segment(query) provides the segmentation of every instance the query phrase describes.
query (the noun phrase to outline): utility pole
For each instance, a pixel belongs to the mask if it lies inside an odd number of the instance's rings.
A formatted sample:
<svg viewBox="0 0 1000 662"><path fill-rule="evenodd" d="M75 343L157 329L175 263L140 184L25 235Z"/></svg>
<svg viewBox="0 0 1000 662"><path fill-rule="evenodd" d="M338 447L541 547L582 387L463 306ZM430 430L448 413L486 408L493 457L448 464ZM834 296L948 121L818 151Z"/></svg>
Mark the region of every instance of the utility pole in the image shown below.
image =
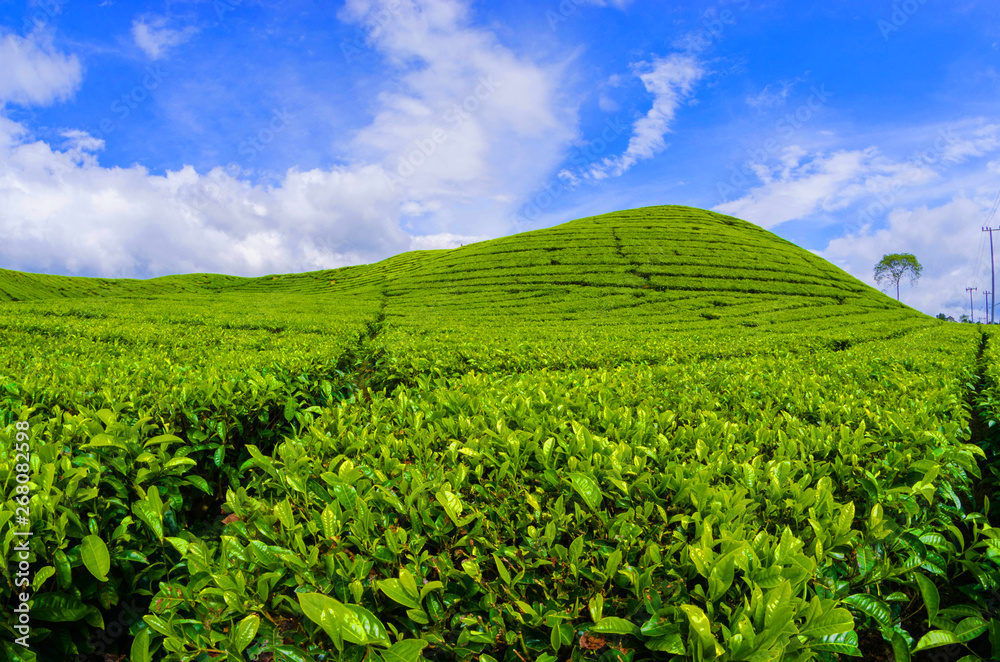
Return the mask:
<svg viewBox="0 0 1000 662"><path fill-rule="evenodd" d="M988 325L990 323L989 304L989 296L993 293L989 291L985 291L984 294L986 298L985 306L984 311L986 320Z"/></svg>
<svg viewBox="0 0 1000 662"><path fill-rule="evenodd" d="M984 227L982 231L990 233L991 263L991 291L996 292L995 279L994 252L992 231L1000 231L1000 228L996 228ZM986 323L991 324L995 322L995 296L994 299L992 309Z"/></svg>
<svg viewBox="0 0 1000 662"><path fill-rule="evenodd" d="M977 288L967 287L966 289L970 294L970 322L974 324L974 315L973 294L971 294L979 289Z"/></svg>

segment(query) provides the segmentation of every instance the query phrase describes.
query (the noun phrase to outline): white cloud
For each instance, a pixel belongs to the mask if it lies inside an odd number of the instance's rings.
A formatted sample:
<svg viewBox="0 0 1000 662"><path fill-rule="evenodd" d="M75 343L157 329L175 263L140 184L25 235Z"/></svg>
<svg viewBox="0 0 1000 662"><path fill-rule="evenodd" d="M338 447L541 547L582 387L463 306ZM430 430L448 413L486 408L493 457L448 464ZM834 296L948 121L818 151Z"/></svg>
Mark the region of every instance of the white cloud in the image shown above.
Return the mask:
<svg viewBox="0 0 1000 662"><path fill-rule="evenodd" d="M399 78L379 95L379 106L371 124L357 133L354 149L383 165L400 191L421 204L444 197L470 201L474 196L502 195L507 200L518 199L557 165L562 147L573 137L574 116L562 108L558 94L559 68L542 66L518 56L497 42L494 33L470 26L467 6L455 0L434 0L391 2L384 0L349 0L340 14L345 20L362 23L372 16L382 17L372 39L375 49L401 72Z"/></svg>
<svg viewBox="0 0 1000 662"><path fill-rule="evenodd" d="M394 200L386 194L380 167L287 172L276 186L251 186L229 176L220 168L201 176L189 166L156 177L142 167L104 168L85 150L54 150L46 143L9 141L0 155L0 259L11 268L112 276L146 276L207 270L246 275L283 271L304 271L369 261L408 249L412 238L397 227ZM75 134L70 139L85 148L97 148L94 140Z"/></svg>
<svg viewBox="0 0 1000 662"><path fill-rule="evenodd" d="M414 237L411 242L410 250L451 249L460 247L466 244L470 244L489 239L489 236L469 236L457 235L449 233L442 233L440 234Z"/></svg>
<svg viewBox="0 0 1000 662"><path fill-rule="evenodd" d="M665 135L670 132L678 109L692 90L694 85L705 73L703 66L695 57L685 54L673 54L663 58L657 58L651 63L641 63L637 68L639 76L647 91L654 96L653 106L647 114L635 122L627 149L619 157L607 158L590 168L589 176L598 179L622 175L640 161L652 158L666 148Z"/></svg>
<svg viewBox="0 0 1000 662"><path fill-rule="evenodd" d="M252 186L231 176L221 167L201 176L189 166L156 177L139 165L128 168L102 168L88 151L103 145L83 132L65 132L74 149L54 150L43 142L23 142L0 152L0 259L8 268L32 270L36 269L115 277L210 271L241 275L314 270L375 261L406 250L453 248L490 237L446 233L413 236L399 228L398 200L387 193L380 165L305 171L289 170L276 186Z"/></svg>
<svg viewBox="0 0 1000 662"><path fill-rule="evenodd" d="M612 74L601 88L599 92L599 108L606 113L612 113L617 112L620 108L619 103L613 99L608 92L608 88L618 88L622 83L622 77L618 74Z"/></svg>
<svg viewBox="0 0 1000 662"><path fill-rule="evenodd" d="M893 141L925 146L906 159L889 158L877 148L810 152L797 145L785 148L771 164L759 165L741 181L730 182L746 191L740 198L714 207L716 211L740 217L769 229L794 220L841 227L842 235L827 242L826 249L816 252L866 283L873 284L872 269L883 254L910 251L924 264L924 276L912 290L906 283L901 289L903 301L929 314L945 313L956 317L969 310L965 286L979 287L978 311L982 308L981 294L990 287L983 272L988 265L988 244L983 263L983 239L980 229L996 196L996 178L987 171L989 156L999 150L997 126L982 120L965 120L945 127L933 126L906 130ZM752 186L749 180L753 175L757 180Z"/></svg>
<svg viewBox="0 0 1000 662"><path fill-rule="evenodd" d="M45 105L68 99L78 88L82 80L82 68L77 56L58 52L53 45L51 33L39 29L25 37L5 32L0 27L0 104L11 103L26 105Z"/></svg>
<svg viewBox="0 0 1000 662"><path fill-rule="evenodd" d="M613 113L621 109L618 103L605 93L602 92L599 96L599 108L606 113Z"/></svg>
<svg viewBox="0 0 1000 662"><path fill-rule="evenodd" d="M789 221L805 219L815 214L841 211L861 204L856 216L863 220L850 226L857 228L870 223L890 209L933 195L945 198L952 196L959 165L976 158L981 158L1000 150L1000 126L980 120L969 120L942 127L923 127L911 131L910 141L927 147L916 151L906 160L888 158L875 148L810 153L799 145L791 145L778 152L775 162L747 162L744 173L734 169L730 182L718 184L720 194L742 190L743 196L713 208L717 211L746 219L769 229ZM943 190L928 188L939 184ZM751 176L757 177L757 183L751 183Z"/></svg>
<svg viewBox="0 0 1000 662"><path fill-rule="evenodd" d="M841 211L859 199L876 196L877 192L921 185L935 179L936 173L931 168L910 163L900 163L884 157L875 148L834 152L830 154L817 154L810 157L799 146L791 146L783 150L779 163L772 165L755 164L755 173L762 184L752 188L741 198L715 206L716 211L748 220L769 229L789 221L808 217L818 212Z"/></svg>
<svg viewBox="0 0 1000 662"><path fill-rule="evenodd" d="M945 136L949 143L943 154L943 160L956 163L960 163L970 158L977 158L997 150L1000 146L1000 124L992 123L978 126L960 137L953 135L953 129L948 129Z"/></svg>
<svg viewBox="0 0 1000 662"><path fill-rule="evenodd" d="M252 185L220 167L202 175L189 166L157 176L140 166L105 168L98 163L101 141L79 130L65 130L61 148L33 138L24 126L0 116L0 259L8 268L93 275L138 277L205 271L245 275L312 270L375 261L406 250L451 247L491 237L508 230L510 207L559 164L564 146L572 139L575 117L559 96L560 71L517 55L499 43L492 32L470 26L467 6L456 0L349 0L340 17L361 23L373 12L395 8L390 22L373 35L373 48L364 56L385 58L389 74L373 101L374 118L349 141L344 166L304 171L292 168L272 184ZM155 58L166 47L149 45ZM401 162L413 166L403 174L398 170Z"/></svg>
<svg viewBox="0 0 1000 662"><path fill-rule="evenodd" d="M772 90L772 85L767 85L760 93L746 97L746 103L753 109L758 110L773 109L785 105L788 98L793 87L792 83L783 82L777 85Z"/></svg>
<svg viewBox="0 0 1000 662"><path fill-rule="evenodd" d="M165 55L167 50L188 41L197 33L198 29L193 26L188 26L182 29L174 29L167 26L167 17L155 17L134 19L132 26L132 33L135 44L152 59L159 59Z"/></svg>
<svg viewBox="0 0 1000 662"><path fill-rule="evenodd" d="M938 206L921 206L911 209L897 209L890 213L885 227L854 233L835 239L819 254L865 282L874 285L872 271L876 262L887 253L913 253L924 267L922 278L912 288L906 280L901 284L900 293L903 302L933 316L942 311L957 318L962 314L969 314L969 298L965 287L979 287L973 299L978 319L985 304L983 293L990 288L988 243L982 251L985 240L981 228L985 217L987 197L977 200L958 195L952 201ZM888 294L895 296L893 288Z"/></svg>
<svg viewBox="0 0 1000 662"><path fill-rule="evenodd" d="M93 136L84 131L72 129L74 130L65 130L60 134L66 139L65 146L68 150L74 150L78 152L95 152L103 150L106 142Z"/></svg>

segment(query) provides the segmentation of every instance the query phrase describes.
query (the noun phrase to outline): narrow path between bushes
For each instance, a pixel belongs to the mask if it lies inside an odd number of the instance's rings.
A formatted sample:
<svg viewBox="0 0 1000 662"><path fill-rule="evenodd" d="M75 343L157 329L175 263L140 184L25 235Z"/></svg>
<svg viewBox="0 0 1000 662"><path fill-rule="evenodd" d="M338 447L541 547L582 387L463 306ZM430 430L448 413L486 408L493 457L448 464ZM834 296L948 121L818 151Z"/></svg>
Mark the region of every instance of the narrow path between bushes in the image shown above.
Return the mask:
<svg viewBox="0 0 1000 662"><path fill-rule="evenodd" d="M1000 425L997 421L996 403L991 399L991 392L994 385L988 371L988 362L985 356L991 337L986 331L982 331L977 355L973 382L969 384L966 393L966 402L970 409L970 435L969 442L982 448L987 457L980 462L982 470L982 479L978 482L974 496L975 502L974 507L978 509L984 503L984 497L991 497L991 501L996 501L1000 471L997 454L1000 443ZM992 503L989 518L993 526L1000 526L1000 504Z"/></svg>

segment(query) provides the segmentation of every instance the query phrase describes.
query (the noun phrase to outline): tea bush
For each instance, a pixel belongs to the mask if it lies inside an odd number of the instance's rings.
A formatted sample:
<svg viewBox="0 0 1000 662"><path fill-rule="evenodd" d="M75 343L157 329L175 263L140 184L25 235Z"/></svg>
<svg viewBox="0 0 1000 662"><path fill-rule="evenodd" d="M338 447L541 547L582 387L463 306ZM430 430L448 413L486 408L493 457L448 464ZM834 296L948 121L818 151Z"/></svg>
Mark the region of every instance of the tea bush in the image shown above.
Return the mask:
<svg viewBox="0 0 1000 662"><path fill-rule="evenodd" d="M13 301L0 306L2 394L0 539L6 559L0 646L9 660L96 659L99 652L134 660L544 660L828 660L877 653L908 661L956 644L971 661L1000 656L1000 530L989 500L996 487L996 347L986 333L970 325L949 325L908 310L818 258L742 221L686 208L653 208L613 214L457 249L406 254L372 266L254 279L199 275L127 282L8 273L0 288ZM30 513L30 586L20 586L14 556L22 496ZM16 596L30 588L31 649L14 644ZM118 636L94 638L126 609L138 614ZM27 428L29 460L19 457L18 423ZM26 490L15 478L27 468Z"/></svg>

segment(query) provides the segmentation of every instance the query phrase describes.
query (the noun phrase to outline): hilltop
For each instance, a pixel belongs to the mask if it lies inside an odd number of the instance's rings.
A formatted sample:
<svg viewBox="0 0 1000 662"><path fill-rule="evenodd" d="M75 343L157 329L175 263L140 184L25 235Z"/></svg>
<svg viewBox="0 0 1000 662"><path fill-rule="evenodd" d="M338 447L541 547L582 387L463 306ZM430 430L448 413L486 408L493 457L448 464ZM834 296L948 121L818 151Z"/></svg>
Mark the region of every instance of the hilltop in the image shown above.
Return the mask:
<svg viewBox="0 0 1000 662"><path fill-rule="evenodd" d="M52 276L0 270L0 300L15 301L129 299L173 299L203 296L314 296L340 303L351 300L351 306L379 303L389 320L408 326L427 322L493 325L514 317L535 322L611 325L622 323L691 328L718 320L749 327L834 318L839 322L927 321L926 317L863 283L818 256L748 222L709 211L680 206L662 206L623 211L576 220L558 226L472 244L457 249L408 252L374 264L297 274L247 278L209 274L176 275L144 280Z"/></svg>

